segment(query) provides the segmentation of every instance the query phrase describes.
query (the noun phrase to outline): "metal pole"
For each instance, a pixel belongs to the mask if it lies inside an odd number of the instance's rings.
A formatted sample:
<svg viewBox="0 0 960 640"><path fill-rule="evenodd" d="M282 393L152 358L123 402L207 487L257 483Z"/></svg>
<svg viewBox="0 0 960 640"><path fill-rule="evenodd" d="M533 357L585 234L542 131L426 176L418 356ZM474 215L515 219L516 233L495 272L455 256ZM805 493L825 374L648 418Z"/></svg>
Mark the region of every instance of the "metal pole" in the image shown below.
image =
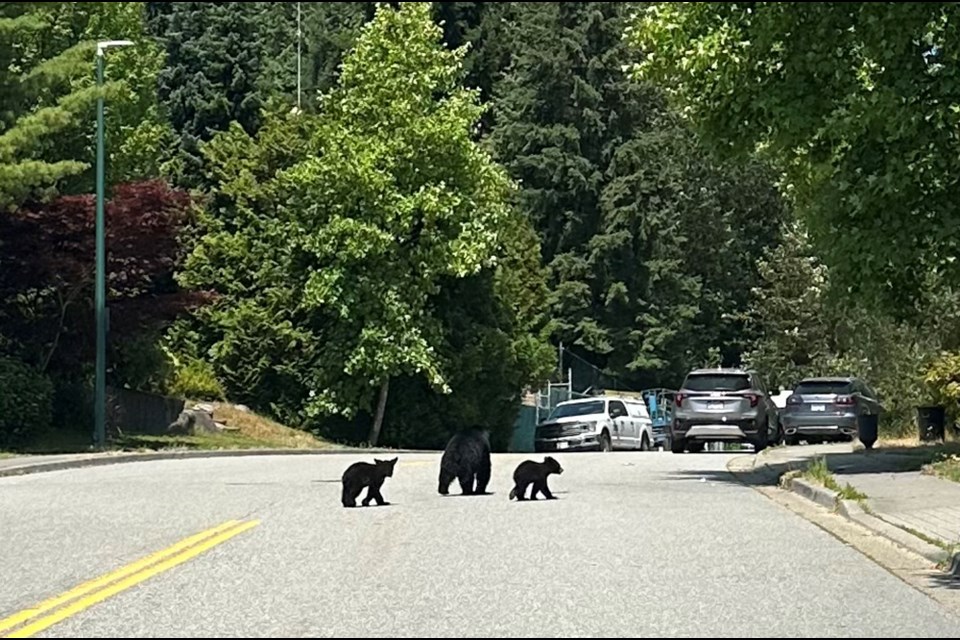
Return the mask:
<svg viewBox="0 0 960 640"><path fill-rule="evenodd" d="M98 42L96 56L96 68L98 95L97 102L97 157L96 180L96 221L95 225L96 247L95 306L96 338L95 391L95 420L94 445L102 448L106 443L105 427L106 409L106 343L107 337L106 290L104 188L105 158L104 145L104 99L103 95L104 73L104 52L106 48L133 45L130 40L111 40Z"/></svg>
<svg viewBox="0 0 960 640"><path fill-rule="evenodd" d="M98 93L97 106L97 157L96 180L96 270L95 307L96 333L95 411L95 426L94 443L96 447L103 447L105 443L105 424L106 402L105 379L106 357L105 293L105 231L104 208L104 100L102 92L104 70L103 49L98 47L96 60Z"/></svg>
<svg viewBox="0 0 960 640"><path fill-rule="evenodd" d="M558 372L560 376L561 383L563 379L563 344L561 340L558 349Z"/></svg>
<svg viewBox="0 0 960 640"><path fill-rule="evenodd" d="M301 44L302 40L301 21L301 12L300 1L297 4L297 36L298 40L297 45L297 108L300 109L301 105Z"/></svg>

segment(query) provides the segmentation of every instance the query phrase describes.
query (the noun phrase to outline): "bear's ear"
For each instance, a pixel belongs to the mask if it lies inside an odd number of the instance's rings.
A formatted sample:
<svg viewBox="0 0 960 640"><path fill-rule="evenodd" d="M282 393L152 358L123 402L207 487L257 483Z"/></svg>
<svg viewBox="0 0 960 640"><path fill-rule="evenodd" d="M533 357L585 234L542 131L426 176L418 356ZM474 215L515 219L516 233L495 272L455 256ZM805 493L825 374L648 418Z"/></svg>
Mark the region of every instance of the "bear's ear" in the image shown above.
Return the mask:
<svg viewBox="0 0 960 640"><path fill-rule="evenodd" d="M375 458L374 461L375 464L383 464L386 462L382 460L380 460Z"/></svg>
<svg viewBox="0 0 960 640"><path fill-rule="evenodd" d="M391 465L395 465L397 463L398 459L398 457L395 457L395 458L387 462Z"/></svg>

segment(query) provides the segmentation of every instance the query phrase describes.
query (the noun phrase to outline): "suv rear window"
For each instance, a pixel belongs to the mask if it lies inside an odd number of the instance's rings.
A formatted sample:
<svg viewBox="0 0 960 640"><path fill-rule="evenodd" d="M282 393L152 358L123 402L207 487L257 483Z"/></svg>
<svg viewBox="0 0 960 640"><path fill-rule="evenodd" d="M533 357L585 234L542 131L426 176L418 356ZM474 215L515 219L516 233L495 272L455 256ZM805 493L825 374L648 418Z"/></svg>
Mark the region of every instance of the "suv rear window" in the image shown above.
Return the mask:
<svg viewBox="0 0 960 640"><path fill-rule="evenodd" d="M793 393L800 395L839 394L848 394L852 392L852 383L844 381L809 381L800 383Z"/></svg>
<svg viewBox="0 0 960 640"><path fill-rule="evenodd" d="M751 387L749 376L742 374L697 374L688 376L683 386L684 389L692 391L741 391L750 389Z"/></svg>

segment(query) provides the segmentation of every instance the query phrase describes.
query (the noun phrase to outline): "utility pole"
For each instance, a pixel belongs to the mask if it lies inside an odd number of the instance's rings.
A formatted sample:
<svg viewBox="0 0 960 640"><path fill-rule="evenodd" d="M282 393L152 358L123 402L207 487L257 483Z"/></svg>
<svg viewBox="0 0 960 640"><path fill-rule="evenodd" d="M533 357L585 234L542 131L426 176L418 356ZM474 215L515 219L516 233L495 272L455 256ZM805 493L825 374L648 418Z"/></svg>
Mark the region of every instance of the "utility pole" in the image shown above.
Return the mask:
<svg viewBox="0 0 960 640"><path fill-rule="evenodd" d="M301 106L301 62L302 40L301 17L301 3L297 1L297 109L300 110Z"/></svg>
<svg viewBox="0 0 960 640"><path fill-rule="evenodd" d="M560 377L560 381L563 382L563 344L561 340L558 349L558 373Z"/></svg>
<svg viewBox="0 0 960 640"><path fill-rule="evenodd" d="M96 166L96 209L95 232L96 257L95 290L96 355L95 370L94 444L98 447L104 447L106 443L106 353L107 331L106 298L106 252L105 248L104 179L105 170L104 107L103 87L104 81L104 53L107 48L129 46L135 44L127 40L98 41L96 52L96 81L98 90L96 131L97 135Z"/></svg>

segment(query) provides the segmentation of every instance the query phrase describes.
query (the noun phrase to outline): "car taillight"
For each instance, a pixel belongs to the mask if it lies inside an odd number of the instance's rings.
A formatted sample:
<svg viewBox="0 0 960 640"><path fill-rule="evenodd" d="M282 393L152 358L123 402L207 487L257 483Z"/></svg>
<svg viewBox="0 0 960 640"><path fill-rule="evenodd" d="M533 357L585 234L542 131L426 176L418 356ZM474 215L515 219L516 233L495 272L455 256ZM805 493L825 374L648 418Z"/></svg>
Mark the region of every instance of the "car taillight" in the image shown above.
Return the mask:
<svg viewBox="0 0 960 640"><path fill-rule="evenodd" d="M787 402L788 405L795 405L802 404L802 402L801 398L797 395L792 395L788 397Z"/></svg>
<svg viewBox="0 0 960 640"><path fill-rule="evenodd" d="M684 395L679 393L675 395L675 403L676 407L680 407L681 406L684 399Z"/></svg>
<svg viewBox="0 0 960 640"><path fill-rule="evenodd" d="M843 405L851 405L855 404L855 400L853 396L839 396L836 401L836 404Z"/></svg>
<svg viewBox="0 0 960 640"><path fill-rule="evenodd" d="M749 400L751 408L752 407L756 407L757 406L759 401L759 397L757 395L749 394L745 397Z"/></svg>

